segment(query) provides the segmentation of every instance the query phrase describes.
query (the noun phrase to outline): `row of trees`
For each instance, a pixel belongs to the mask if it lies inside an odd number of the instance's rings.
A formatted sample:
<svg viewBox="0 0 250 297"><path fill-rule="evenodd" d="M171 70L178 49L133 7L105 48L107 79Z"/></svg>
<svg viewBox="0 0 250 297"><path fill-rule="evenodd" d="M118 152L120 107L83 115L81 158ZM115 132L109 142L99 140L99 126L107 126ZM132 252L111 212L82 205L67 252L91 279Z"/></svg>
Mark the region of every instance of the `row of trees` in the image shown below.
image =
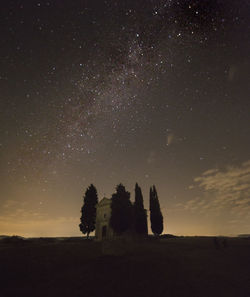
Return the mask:
<svg viewBox="0 0 250 297"><path fill-rule="evenodd" d="M120 235L127 231L132 230L138 234L143 235L148 234L147 221L147 214L144 205L142 191L138 184L136 182L135 189L135 201L132 205L130 198L130 194L122 184L117 185L116 191L112 196L110 225L115 232ZM87 189L84 196L84 202L81 211L81 222L79 226L82 233L87 235L89 238L89 234L95 230L96 214L96 207L98 200L97 190L92 183ZM154 185L150 190L149 202L150 206L150 215L151 229L154 235L160 235L163 231L163 217L161 211L157 192Z"/></svg>

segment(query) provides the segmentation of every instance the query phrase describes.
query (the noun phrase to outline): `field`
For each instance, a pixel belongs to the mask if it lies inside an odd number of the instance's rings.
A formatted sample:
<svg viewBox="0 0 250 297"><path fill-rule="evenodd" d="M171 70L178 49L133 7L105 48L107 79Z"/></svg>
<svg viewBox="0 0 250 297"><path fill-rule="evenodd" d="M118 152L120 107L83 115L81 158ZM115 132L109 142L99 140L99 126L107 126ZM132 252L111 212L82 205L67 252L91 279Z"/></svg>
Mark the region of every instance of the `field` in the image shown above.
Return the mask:
<svg viewBox="0 0 250 297"><path fill-rule="evenodd" d="M63 296L76 297L80 296L93 297L103 297L124 296L128 297L165 296L173 297L178 296L183 297L187 296L194 297L250 297L250 240L241 238L228 238L226 242L219 238L219 247L212 237L181 237L157 240L149 240L133 242L99 243L92 241L87 241L80 238L71 238L63 240L51 239L9 240L0 240L0 297L11 297Z"/></svg>

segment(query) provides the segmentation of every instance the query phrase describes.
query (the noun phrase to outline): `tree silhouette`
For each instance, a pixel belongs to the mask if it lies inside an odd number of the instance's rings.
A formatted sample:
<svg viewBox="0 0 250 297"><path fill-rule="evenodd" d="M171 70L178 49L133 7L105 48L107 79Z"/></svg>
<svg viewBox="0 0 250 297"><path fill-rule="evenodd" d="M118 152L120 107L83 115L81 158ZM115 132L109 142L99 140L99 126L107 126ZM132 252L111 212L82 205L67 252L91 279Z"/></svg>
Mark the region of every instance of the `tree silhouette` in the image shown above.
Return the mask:
<svg viewBox="0 0 250 297"><path fill-rule="evenodd" d="M81 209L82 214L80 219L81 223L79 225L80 229L83 234L87 234L87 238L89 238L89 233L94 231L95 229L96 215L96 206L98 202L98 198L97 191L94 185L92 183L87 189L85 193L84 199L84 203Z"/></svg>
<svg viewBox="0 0 250 297"><path fill-rule="evenodd" d="M151 187L150 188L150 213L151 229L154 235L160 235L163 231L163 217L160 208L159 200L158 199L158 195L155 186Z"/></svg>
<svg viewBox="0 0 250 297"><path fill-rule="evenodd" d="M147 216L146 212L144 208L142 192L140 187L139 187L137 183L136 182L135 189L135 194L134 213L134 223L135 231L139 234L146 234L148 233L147 222Z"/></svg>
<svg viewBox="0 0 250 297"><path fill-rule="evenodd" d="M116 233L120 235L121 234L130 229L130 228L132 224L132 205L130 199L130 193L126 191L125 187L121 184L118 184L116 188L116 192L112 196L111 211L111 215L110 222L111 226L115 232Z"/></svg>

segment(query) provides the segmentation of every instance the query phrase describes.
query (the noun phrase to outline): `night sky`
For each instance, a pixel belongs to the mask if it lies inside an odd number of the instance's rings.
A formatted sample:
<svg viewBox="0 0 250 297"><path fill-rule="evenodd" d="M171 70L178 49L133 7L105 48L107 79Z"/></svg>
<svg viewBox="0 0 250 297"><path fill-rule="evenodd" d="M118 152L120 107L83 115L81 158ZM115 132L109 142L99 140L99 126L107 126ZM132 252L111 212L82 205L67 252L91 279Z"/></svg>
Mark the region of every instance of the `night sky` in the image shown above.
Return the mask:
<svg viewBox="0 0 250 297"><path fill-rule="evenodd" d="M0 234L16 234L24 236L79 236L80 210L85 189L92 183L96 186L99 198L111 197L116 185L122 181L134 201L134 189L136 181L141 186L145 205L148 209L149 187L155 183L164 219L164 232L180 235L232 235L250 232L250 61L250 1L219 0L181 1L168 0L90 1L76 0L12 1L2 0L0 19Z"/></svg>

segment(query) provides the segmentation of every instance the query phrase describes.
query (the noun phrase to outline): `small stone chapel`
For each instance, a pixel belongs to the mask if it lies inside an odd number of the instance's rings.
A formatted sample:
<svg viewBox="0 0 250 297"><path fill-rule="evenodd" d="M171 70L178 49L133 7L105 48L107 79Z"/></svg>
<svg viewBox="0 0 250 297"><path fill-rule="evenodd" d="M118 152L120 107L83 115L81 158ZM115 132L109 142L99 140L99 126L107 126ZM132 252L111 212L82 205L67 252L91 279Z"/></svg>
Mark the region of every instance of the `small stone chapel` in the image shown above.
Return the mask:
<svg viewBox="0 0 250 297"><path fill-rule="evenodd" d="M110 239L114 236L114 232L111 226L110 227L111 208L111 204L112 200L105 197L97 204L96 213L96 225L95 236L97 241L100 241L106 239Z"/></svg>
<svg viewBox="0 0 250 297"><path fill-rule="evenodd" d="M116 237L115 233L110 224L111 212L111 207L112 199L109 199L105 197L97 204L96 211L96 219L95 240L97 241L101 241L107 239L111 239L115 237ZM128 237L135 236L136 232L129 230L131 231L129 231L124 234ZM147 211L145 208L145 212L147 215Z"/></svg>

